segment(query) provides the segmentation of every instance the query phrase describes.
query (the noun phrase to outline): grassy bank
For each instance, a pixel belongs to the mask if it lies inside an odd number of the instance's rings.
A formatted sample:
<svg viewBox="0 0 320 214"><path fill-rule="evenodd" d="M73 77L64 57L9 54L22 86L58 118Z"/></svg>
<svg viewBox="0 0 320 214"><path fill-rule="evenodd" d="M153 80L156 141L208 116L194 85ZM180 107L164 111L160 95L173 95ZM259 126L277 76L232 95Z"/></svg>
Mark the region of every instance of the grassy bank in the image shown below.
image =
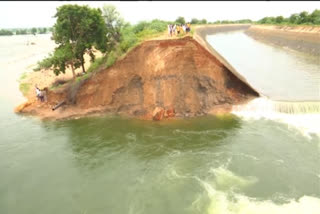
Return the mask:
<svg viewBox="0 0 320 214"><path fill-rule="evenodd" d="M31 87L31 84L29 83L20 83L19 88L20 92L21 91L24 96L26 96L28 93Z"/></svg>
<svg viewBox="0 0 320 214"><path fill-rule="evenodd" d="M23 72L20 76L18 80L19 84L19 89L24 96L26 96L28 93L31 87L30 88L31 84L29 83L22 82L27 78L28 75L27 72Z"/></svg>
<svg viewBox="0 0 320 214"><path fill-rule="evenodd" d="M167 34L167 28L168 24L173 24L176 22L170 22L156 19L151 21L142 21L135 25L131 25L128 23L124 24L120 31L121 39L113 49L105 54L101 57L97 58L91 63L89 67L85 73L76 77L76 81L73 83L78 84L89 78L93 74L100 71L104 70L110 67L118 60L124 57L131 50L143 42L147 40L152 39L157 37L166 38ZM24 95L27 94L30 87L26 81L20 83L20 90ZM37 67L32 70L39 71L43 68L47 67L48 60L44 59L38 63ZM63 82L59 83L49 86L49 90L55 90L59 88L64 85L71 83L70 79L68 82ZM192 36L194 32L194 28L198 25L192 25L190 34L188 35ZM179 38L185 36L185 34L181 34L175 37ZM26 74L21 74L23 75L22 79L26 78Z"/></svg>
<svg viewBox="0 0 320 214"><path fill-rule="evenodd" d="M166 32L169 22L158 20L157 19L150 22L142 21L135 25L126 24L121 31L121 41L117 45L114 50L106 54L102 57L95 60L90 66L85 74L76 78L76 82L82 81L89 78L92 73L100 71L110 67L119 59L125 56L132 49L140 44L144 41L162 35Z"/></svg>

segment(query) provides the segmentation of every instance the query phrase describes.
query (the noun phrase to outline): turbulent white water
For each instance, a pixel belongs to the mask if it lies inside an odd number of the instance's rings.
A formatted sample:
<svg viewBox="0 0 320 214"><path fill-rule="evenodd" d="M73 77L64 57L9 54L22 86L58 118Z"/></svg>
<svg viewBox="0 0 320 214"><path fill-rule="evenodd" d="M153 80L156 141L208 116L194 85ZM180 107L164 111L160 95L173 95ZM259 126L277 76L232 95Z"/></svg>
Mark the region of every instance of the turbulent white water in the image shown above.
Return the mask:
<svg viewBox="0 0 320 214"><path fill-rule="evenodd" d="M245 177L237 175L225 167L227 166L220 166L220 167L212 169L209 172L213 174L213 178L205 179L201 179L196 176L186 176L180 175L173 169L170 170L170 179L193 179L197 181L203 189L203 193L196 198L191 205L192 209L199 211L203 210L204 203L207 211L202 213L213 214L288 214L318 214L320 211L320 198L305 195L297 199L291 198L281 198L287 202L279 204L271 200L258 200L257 198L249 197L241 193L241 191L257 183L258 179L255 177ZM209 204L205 203L209 200Z"/></svg>
<svg viewBox="0 0 320 214"><path fill-rule="evenodd" d="M313 133L320 135L320 102L285 102L273 101L269 99L264 97L260 97L253 100L246 104L242 105L234 106L231 112L245 119L253 119L258 120L262 118L267 119L274 120L283 123L287 124L292 127L299 129L304 135L308 136Z"/></svg>
<svg viewBox="0 0 320 214"><path fill-rule="evenodd" d="M206 182L202 181L203 188L205 189L210 199L210 204L207 210L207 214L272 214L316 214L320 213L320 199L310 196L304 196L296 200L291 198L288 203L282 204L277 204L271 201L272 200L261 201L239 194L233 194L231 198L226 192L219 191L215 189L212 185ZM237 178L241 180L243 178Z"/></svg>

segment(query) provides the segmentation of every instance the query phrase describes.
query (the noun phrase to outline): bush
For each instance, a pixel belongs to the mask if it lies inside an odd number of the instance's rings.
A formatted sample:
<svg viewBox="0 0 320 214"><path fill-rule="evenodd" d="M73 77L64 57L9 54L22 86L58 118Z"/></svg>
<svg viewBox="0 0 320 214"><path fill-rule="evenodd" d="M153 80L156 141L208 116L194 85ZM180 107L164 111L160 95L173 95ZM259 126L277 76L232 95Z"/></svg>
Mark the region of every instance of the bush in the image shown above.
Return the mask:
<svg viewBox="0 0 320 214"><path fill-rule="evenodd" d="M26 96L30 89L31 84L29 83L21 83L19 86L19 90L21 91L24 96Z"/></svg>
<svg viewBox="0 0 320 214"><path fill-rule="evenodd" d="M104 58L105 57L103 57L95 59L95 61L91 63L90 67L88 68L87 73L90 73L94 71L103 64Z"/></svg>
<svg viewBox="0 0 320 214"><path fill-rule="evenodd" d="M118 55L113 51L111 51L108 55L106 63L106 66L109 67L113 65L117 59L119 55Z"/></svg>

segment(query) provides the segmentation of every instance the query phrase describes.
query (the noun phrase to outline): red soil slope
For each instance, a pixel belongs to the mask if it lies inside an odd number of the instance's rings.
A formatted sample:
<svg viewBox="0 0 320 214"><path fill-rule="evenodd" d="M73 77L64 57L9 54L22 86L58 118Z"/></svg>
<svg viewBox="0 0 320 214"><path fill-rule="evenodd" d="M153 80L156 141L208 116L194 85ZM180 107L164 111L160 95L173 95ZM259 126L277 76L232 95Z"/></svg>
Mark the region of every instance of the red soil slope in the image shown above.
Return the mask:
<svg viewBox="0 0 320 214"><path fill-rule="evenodd" d="M204 48L197 42L190 37L181 39L169 40L157 40L147 41L130 51L123 59L116 62L112 67L97 73L80 85L74 92L72 97L70 92L63 91L58 94L49 92L47 105L34 102L17 110L19 112L32 113L41 117L63 118L78 115L82 115L94 112L100 112L121 113L126 115L151 119L152 113L156 107L173 108L177 116L185 117L203 115L209 113L220 111L226 112L230 110L232 105L244 102L259 95L235 76ZM68 104L53 112L49 106L54 104L66 98ZM74 102L70 102L70 96Z"/></svg>

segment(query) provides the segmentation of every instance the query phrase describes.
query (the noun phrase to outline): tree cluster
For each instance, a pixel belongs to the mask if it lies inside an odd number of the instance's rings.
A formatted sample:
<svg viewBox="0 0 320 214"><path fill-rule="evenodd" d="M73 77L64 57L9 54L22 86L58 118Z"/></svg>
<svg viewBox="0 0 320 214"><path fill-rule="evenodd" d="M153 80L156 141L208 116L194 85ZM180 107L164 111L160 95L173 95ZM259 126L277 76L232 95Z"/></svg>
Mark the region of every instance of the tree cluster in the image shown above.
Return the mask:
<svg viewBox="0 0 320 214"><path fill-rule="evenodd" d="M13 35L13 32L9 30L1 29L0 30L0 36L11 35Z"/></svg>
<svg viewBox="0 0 320 214"><path fill-rule="evenodd" d="M295 13L290 16L286 18L282 17L284 16L270 17L265 17L259 20L257 23L262 24L298 24L296 25L304 24L308 24L319 25L320 23L320 10L316 9L311 13L304 11L300 13Z"/></svg>
<svg viewBox="0 0 320 214"><path fill-rule="evenodd" d="M84 55L87 54L91 57L91 62L95 60L94 50L98 50L104 53L109 52L114 49L121 39L120 31L124 24L124 22L120 17L114 6L105 5L102 10L86 6L72 5L64 5L56 9L57 11L54 17L58 19L53 27L53 34L52 38L58 46L55 49L53 53L49 55L49 57L38 63L40 69L43 68L53 68L55 74L58 75L65 72L68 67L72 69L73 77L75 80L75 69L82 67L83 74L86 72L84 67L85 61Z"/></svg>
<svg viewBox="0 0 320 214"><path fill-rule="evenodd" d="M199 20L195 18L192 18L190 23L193 24L207 24L208 23L206 19L203 19Z"/></svg>

